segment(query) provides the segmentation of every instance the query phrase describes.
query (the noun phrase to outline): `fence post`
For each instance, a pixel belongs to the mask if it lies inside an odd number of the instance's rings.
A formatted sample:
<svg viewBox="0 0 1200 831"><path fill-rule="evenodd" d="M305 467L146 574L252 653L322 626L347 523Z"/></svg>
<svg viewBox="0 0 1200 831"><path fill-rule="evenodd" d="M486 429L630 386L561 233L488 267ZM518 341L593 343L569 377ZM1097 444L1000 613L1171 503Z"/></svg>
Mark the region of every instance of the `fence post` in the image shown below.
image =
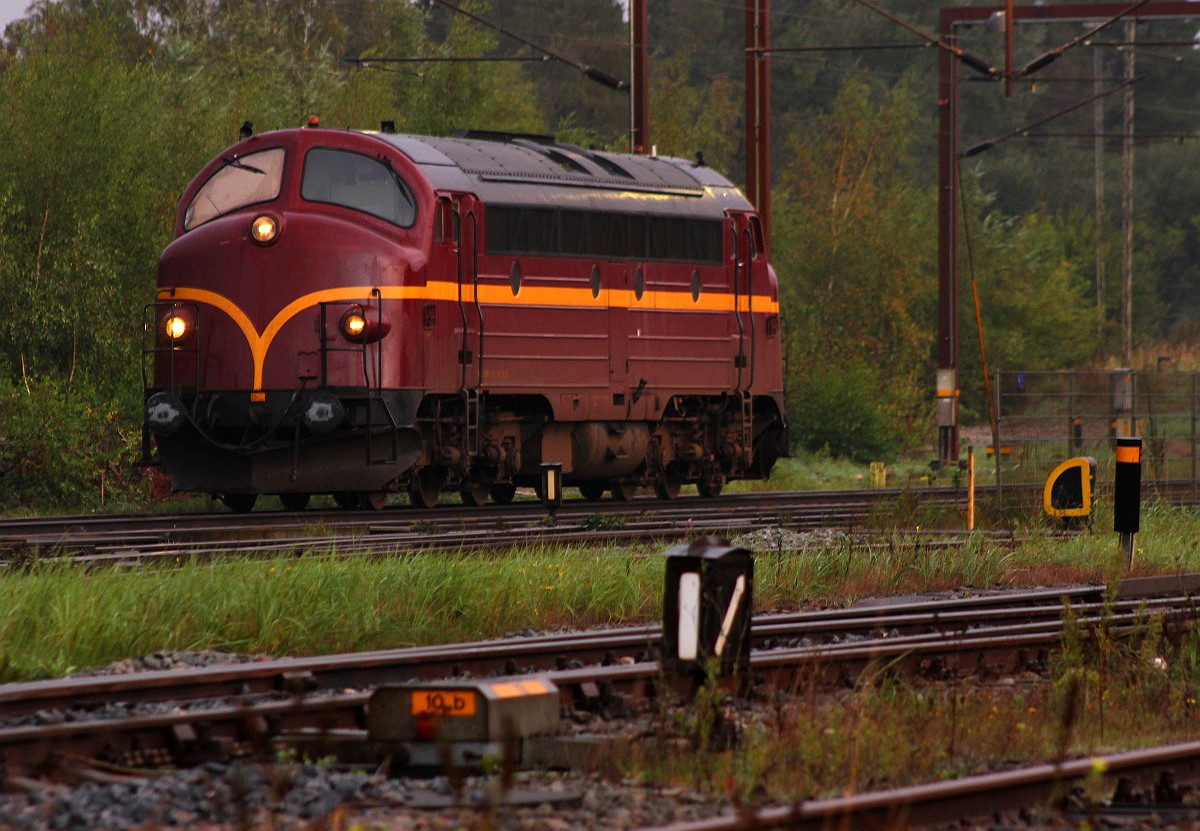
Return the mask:
<svg viewBox="0 0 1200 831"><path fill-rule="evenodd" d="M1080 421L1076 414L1077 410L1076 391L1076 371L1070 371L1068 375L1069 381L1068 424L1068 456L1073 456L1078 454L1081 448L1081 433L1079 429Z"/></svg>
<svg viewBox="0 0 1200 831"><path fill-rule="evenodd" d="M1197 502L1197 377L1197 372L1193 371L1191 375L1191 397L1190 420L1191 431L1190 435L1191 443L1190 477L1191 481L1191 502L1194 506Z"/></svg>
<svg viewBox="0 0 1200 831"><path fill-rule="evenodd" d="M998 368L995 372L995 385L994 390L996 416L992 439L993 453L995 468L995 481L997 508L999 512L1003 512L1004 506L1001 467L1001 424L1003 420L1003 414L1001 410L1001 373Z"/></svg>
<svg viewBox="0 0 1200 831"><path fill-rule="evenodd" d="M969 445L967 449L968 483L968 504L967 531L974 531L975 527L975 490L976 486L975 475L975 462L973 446Z"/></svg>

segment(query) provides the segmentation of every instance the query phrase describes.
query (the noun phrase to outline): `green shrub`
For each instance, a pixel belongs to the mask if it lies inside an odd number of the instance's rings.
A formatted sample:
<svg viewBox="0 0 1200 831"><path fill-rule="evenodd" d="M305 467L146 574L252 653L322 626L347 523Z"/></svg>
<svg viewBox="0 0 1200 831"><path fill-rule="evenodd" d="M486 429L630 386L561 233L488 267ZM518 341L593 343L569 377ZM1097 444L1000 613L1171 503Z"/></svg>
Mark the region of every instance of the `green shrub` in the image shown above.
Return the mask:
<svg viewBox="0 0 1200 831"><path fill-rule="evenodd" d="M112 503L125 504L142 496L149 486L131 468L140 448L140 429L119 413L116 405L84 390L73 390L61 380L39 380L20 385L0 378L0 510L54 510L68 512L96 510Z"/></svg>
<svg viewBox="0 0 1200 831"><path fill-rule="evenodd" d="M900 443L899 429L885 399L882 385L875 370L863 363L857 363L848 367L820 367L808 374L789 397L791 433L796 448L814 452L827 452L835 458L844 458L863 463L894 458Z"/></svg>

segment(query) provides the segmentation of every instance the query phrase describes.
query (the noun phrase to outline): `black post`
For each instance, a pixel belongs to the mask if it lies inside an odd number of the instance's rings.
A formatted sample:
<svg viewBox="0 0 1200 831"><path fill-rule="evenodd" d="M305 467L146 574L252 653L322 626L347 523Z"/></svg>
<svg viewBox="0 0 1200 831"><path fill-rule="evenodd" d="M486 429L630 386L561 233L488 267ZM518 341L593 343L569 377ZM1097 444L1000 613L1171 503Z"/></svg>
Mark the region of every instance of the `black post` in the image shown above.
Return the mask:
<svg viewBox="0 0 1200 831"><path fill-rule="evenodd" d="M662 665L667 672L688 673L700 684L704 681L710 668L721 676L748 672L753 588L753 556L749 550L732 546L724 539L707 537L671 548L666 553Z"/></svg>
<svg viewBox="0 0 1200 831"><path fill-rule="evenodd" d="M1116 448L1114 499L1114 530L1120 534L1120 546L1127 554L1127 567L1132 568L1134 546L1134 536L1140 529L1140 505L1142 450L1142 439L1137 437L1116 437Z"/></svg>
<svg viewBox="0 0 1200 831"><path fill-rule="evenodd" d="M541 494L543 503L549 512L552 519L562 500L562 463L542 463L541 468Z"/></svg>

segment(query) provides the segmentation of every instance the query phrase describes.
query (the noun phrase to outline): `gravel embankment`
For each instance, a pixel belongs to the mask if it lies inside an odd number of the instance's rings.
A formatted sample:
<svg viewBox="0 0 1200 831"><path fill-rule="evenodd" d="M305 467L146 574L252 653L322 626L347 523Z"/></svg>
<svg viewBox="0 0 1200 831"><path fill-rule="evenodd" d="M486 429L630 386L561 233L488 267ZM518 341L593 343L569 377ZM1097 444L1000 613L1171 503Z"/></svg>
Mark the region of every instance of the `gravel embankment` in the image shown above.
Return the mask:
<svg viewBox="0 0 1200 831"><path fill-rule="evenodd" d="M453 788L447 778L401 779L301 765L210 764L197 769L114 784L89 783L76 787L51 786L28 793L0 795L0 828L4 831L81 831L95 829L126 831L162 828L214 831L255 828L287 829L342 828L446 830L485 826L500 831L568 831L581 828L606 831L714 816L729 810L728 804L678 790L607 781L593 776L537 772L517 774L504 799L497 778L468 778Z"/></svg>

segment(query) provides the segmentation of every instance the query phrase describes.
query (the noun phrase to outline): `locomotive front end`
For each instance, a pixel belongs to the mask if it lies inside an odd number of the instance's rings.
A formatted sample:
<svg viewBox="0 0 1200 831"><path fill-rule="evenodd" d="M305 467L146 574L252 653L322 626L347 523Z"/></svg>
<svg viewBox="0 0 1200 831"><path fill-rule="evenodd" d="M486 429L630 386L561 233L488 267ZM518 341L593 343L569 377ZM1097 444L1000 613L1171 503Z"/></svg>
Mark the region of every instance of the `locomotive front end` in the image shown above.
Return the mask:
<svg viewBox="0 0 1200 831"><path fill-rule="evenodd" d="M427 184L407 160L367 134L306 128L265 134L242 141L208 164L183 194L173 240L160 259L157 294L145 317L145 432L175 490L217 494L234 509L249 510L259 494L278 494L287 507L303 507L311 494L330 493L342 504L377 500L405 474L421 452L413 421L422 394L414 379L417 357L402 344L408 313L405 291L423 257L422 205L433 199Z"/></svg>

